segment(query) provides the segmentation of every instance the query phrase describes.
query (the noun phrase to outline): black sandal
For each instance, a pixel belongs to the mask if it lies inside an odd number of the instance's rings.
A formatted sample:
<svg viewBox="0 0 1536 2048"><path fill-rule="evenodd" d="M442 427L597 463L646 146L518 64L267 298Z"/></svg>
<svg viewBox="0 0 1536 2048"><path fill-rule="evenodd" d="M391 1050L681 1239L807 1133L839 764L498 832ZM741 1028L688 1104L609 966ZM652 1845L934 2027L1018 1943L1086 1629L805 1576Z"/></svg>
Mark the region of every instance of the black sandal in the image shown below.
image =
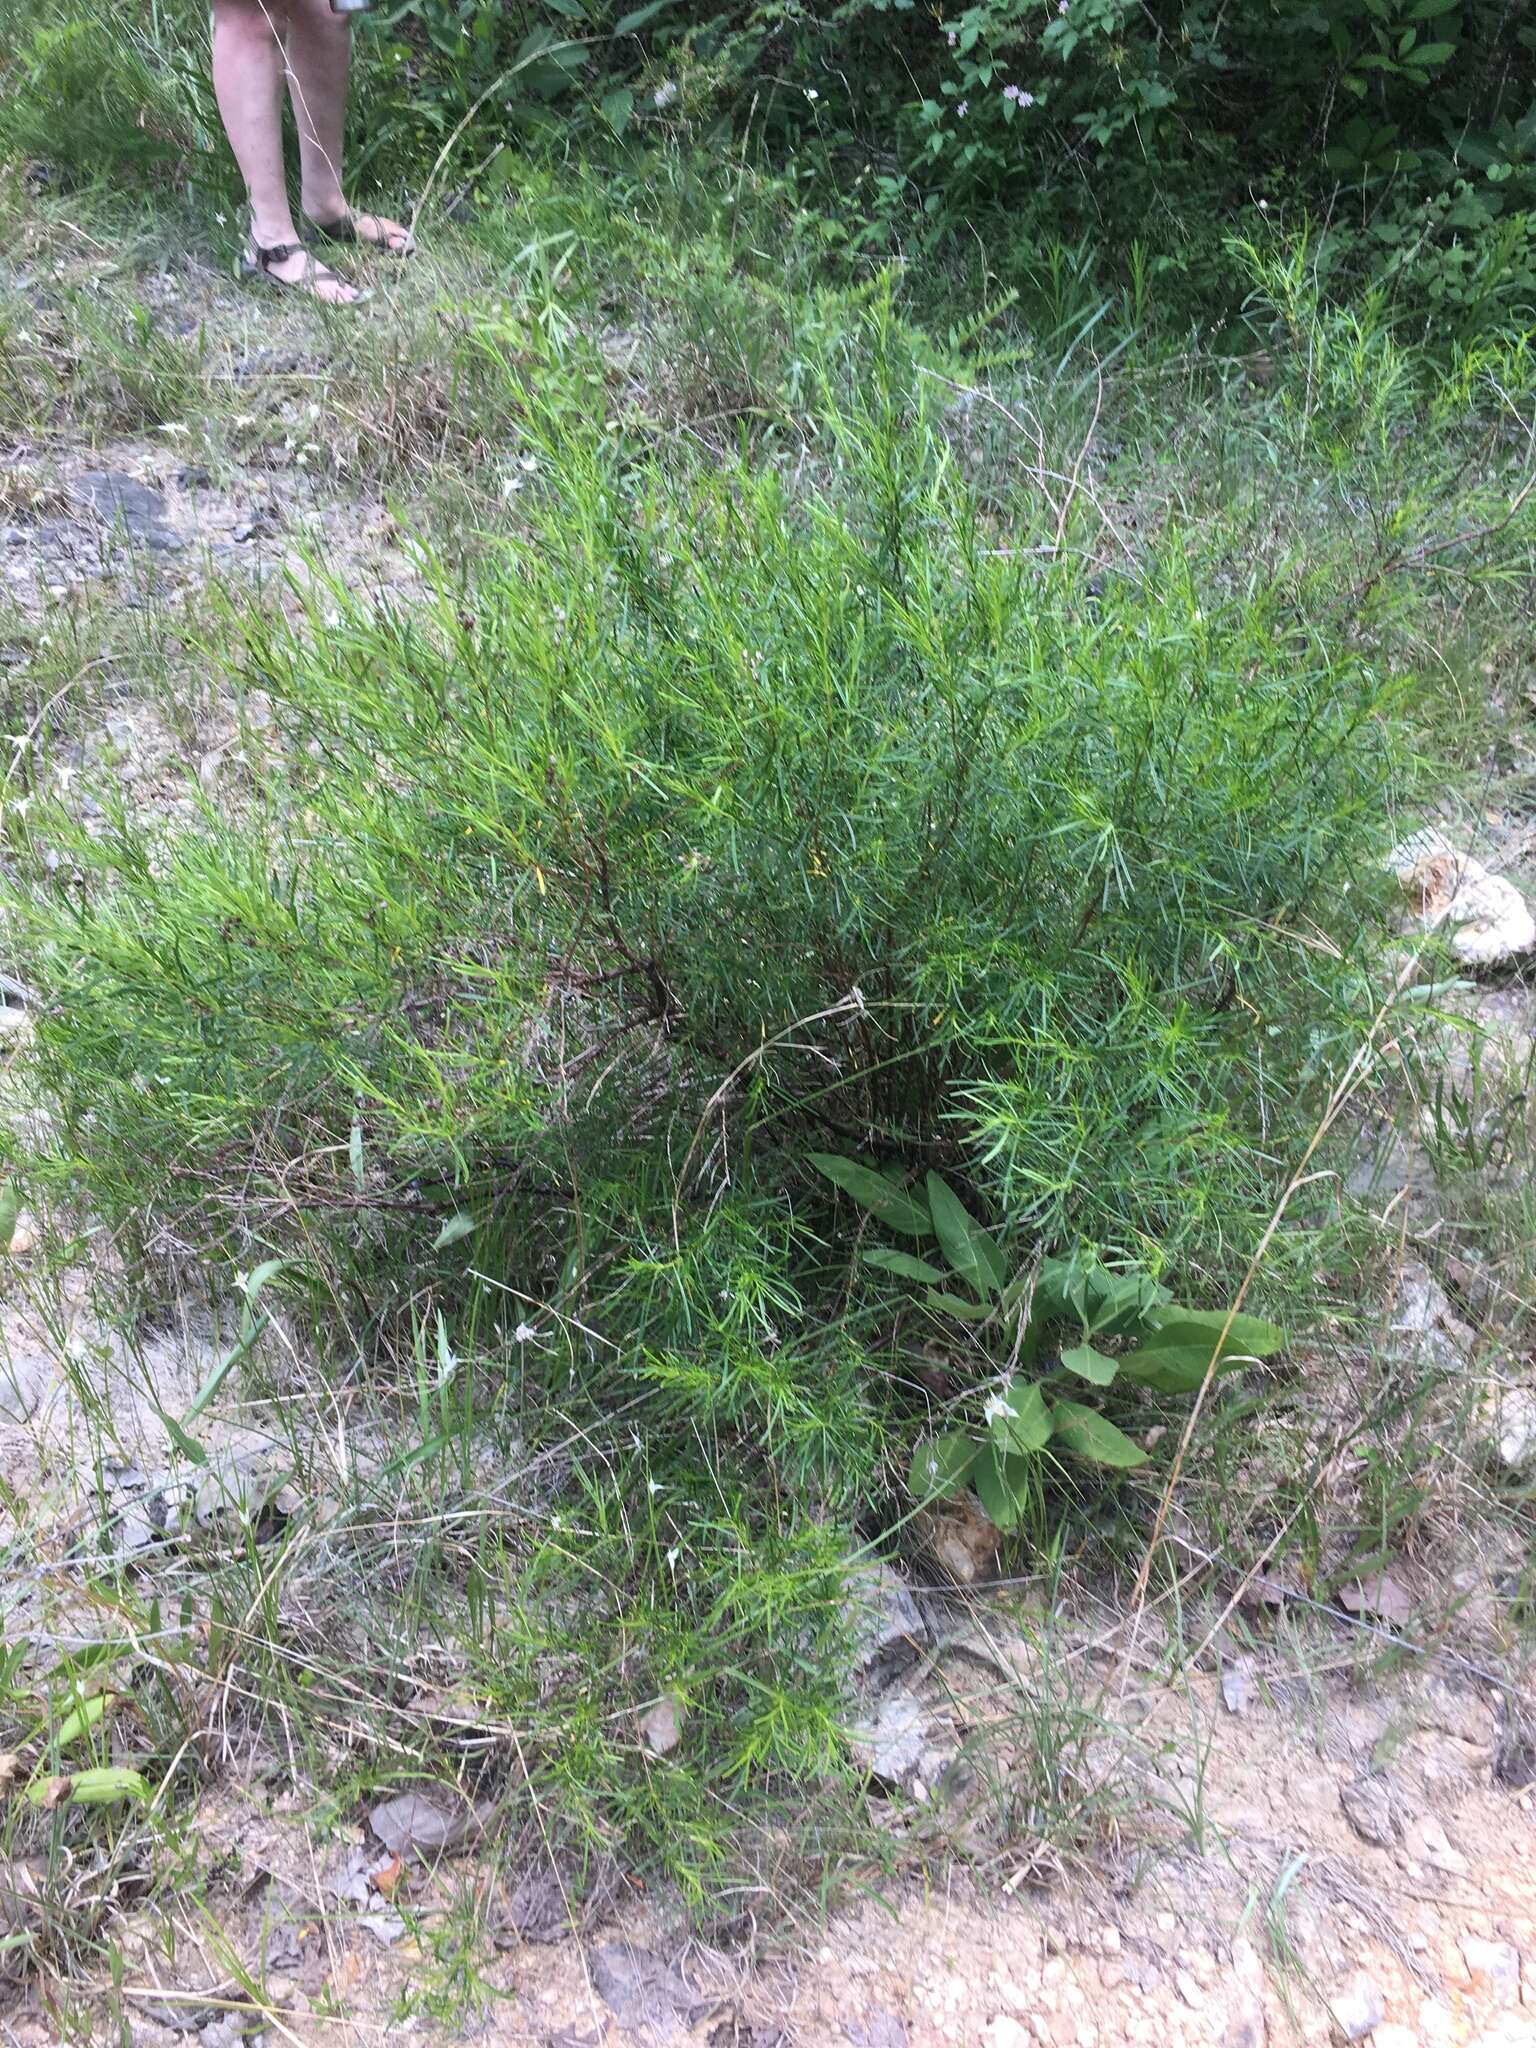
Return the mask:
<svg viewBox="0 0 1536 2048"><path fill-rule="evenodd" d="M321 305L348 306L362 303L372 297L372 291L354 286L315 258L299 242L263 247L251 240L241 258L239 268L241 278L248 281L263 278L275 287L309 296ZM349 297L325 298L315 287L322 276L332 280L353 295ZM297 278L284 278L273 267L301 255L305 258L305 267Z"/></svg>
<svg viewBox="0 0 1536 2048"><path fill-rule="evenodd" d="M392 247L387 232L374 236L358 233L357 224L358 215L356 209L349 209L346 213L329 222L310 217L310 225L318 239L332 243L358 245L384 255L403 260L415 254L415 243L409 227L398 230L405 238L400 248ZM382 228L383 217L365 213L361 217L373 221Z"/></svg>

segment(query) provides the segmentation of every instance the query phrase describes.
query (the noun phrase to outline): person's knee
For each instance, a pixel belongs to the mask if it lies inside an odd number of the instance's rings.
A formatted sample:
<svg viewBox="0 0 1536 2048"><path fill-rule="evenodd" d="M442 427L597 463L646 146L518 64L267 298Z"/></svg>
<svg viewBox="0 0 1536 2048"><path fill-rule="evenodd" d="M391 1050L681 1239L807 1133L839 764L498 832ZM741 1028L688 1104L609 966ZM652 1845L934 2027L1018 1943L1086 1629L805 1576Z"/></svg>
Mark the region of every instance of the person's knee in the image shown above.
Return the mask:
<svg viewBox="0 0 1536 2048"><path fill-rule="evenodd" d="M215 27L233 28L248 34L255 32L283 37L289 24L290 0L211 0Z"/></svg>

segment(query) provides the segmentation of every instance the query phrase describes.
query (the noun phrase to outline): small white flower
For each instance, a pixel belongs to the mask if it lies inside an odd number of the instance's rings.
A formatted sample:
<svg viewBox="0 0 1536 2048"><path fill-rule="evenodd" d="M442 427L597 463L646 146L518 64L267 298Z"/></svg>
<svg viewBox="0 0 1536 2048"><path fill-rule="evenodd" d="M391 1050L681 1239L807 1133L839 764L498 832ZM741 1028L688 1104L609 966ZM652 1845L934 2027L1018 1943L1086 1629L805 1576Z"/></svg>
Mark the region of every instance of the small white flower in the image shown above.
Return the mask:
<svg viewBox="0 0 1536 2048"><path fill-rule="evenodd" d="M675 1570L680 1557L680 1549L676 1546L671 1546L666 1553L665 1560L668 1567Z"/></svg>
<svg viewBox="0 0 1536 2048"><path fill-rule="evenodd" d="M653 1479L648 1482L648 1493L653 1497L659 1493L662 1489L660 1483Z"/></svg>
<svg viewBox="0 0 1536 2048"><path fill-rule="evenodd" d="M817 89L813 88L805 88L805 96L808 101L813 103L819 99L819 93Z"/></svg>
<svg viewBox="0 0 1536 2048"><path fill-rule="evenodd" d="M514 1341L520 1345L523 1345L536 1340L537 1334L535 1330L525 1322L519 1322L514 1332Z"/></svg>
<svg viewBox="0 0 1536 2048"><path fill-rule="evenodd" d="M984 1419L988 1424L1000 1418L1015 1419L1014 1413L1005 1397L995 1394L989 1397L984 1409Z"/></svg>

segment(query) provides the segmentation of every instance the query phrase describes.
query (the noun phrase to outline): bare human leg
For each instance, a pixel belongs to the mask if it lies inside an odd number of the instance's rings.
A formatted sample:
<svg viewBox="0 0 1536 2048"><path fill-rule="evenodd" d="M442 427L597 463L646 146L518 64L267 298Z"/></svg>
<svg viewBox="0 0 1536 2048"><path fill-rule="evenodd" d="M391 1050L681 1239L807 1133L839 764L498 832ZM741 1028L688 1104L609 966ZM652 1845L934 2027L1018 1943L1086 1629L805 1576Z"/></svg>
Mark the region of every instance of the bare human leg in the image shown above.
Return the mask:
<svg viewBox="0 0 1536 2048"><path fill-rule="evenodd" d="M312 290L317 298L337 304L357 299L358 291L301 250L289 204L282 156L281 101L286 68L283 39L291 33L292 0L213 0L213 81L221 118L250 197L252 252L294 245L293 255L265 266L278 282Z"/></svg>
<svg viewBox="0 0 1536 2048"><path fill-rule="evenodd" d="M342 176L345 117L351 49L351 17L333 13L328 0L287 0L289 20L287 43L288 79L300 144L302 210L316 225L397 255L409 253L408 229L385 217L352 211L345 197Z"/></svg>

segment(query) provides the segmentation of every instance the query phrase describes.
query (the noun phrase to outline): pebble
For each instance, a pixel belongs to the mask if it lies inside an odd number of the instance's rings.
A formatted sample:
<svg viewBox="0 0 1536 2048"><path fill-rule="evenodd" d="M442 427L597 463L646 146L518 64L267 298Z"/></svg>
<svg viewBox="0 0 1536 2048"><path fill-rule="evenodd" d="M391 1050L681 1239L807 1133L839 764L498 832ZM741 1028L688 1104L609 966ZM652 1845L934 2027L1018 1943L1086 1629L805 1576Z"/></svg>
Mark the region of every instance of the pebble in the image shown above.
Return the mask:
<svg viewBox="0 0 1536 2048"><path fill-rule="evenodd" d="M1385 2017L1385 2001L1379 1986L1364 1973L1357 1973L1329 2000L1334 2037L1345 2044L1368 2039Z"/></svg>
<svg viewBox="0 0 1536 2048"><path fill-rule="evenodd" d="M1364 1841L1374 1846L1391 1847L1399 1834L1390 1788L1386 1780L1378 1776L1365 1774L1340 1787L1339 1798L1341 1808L1355 1833Z"/></svg>
<svg viewBox="0 0 1536 2048"><path fill-rule="evenodd" d="M1248 2001L1230 2016L1220 2037L1221 2048L1265 2048L1267 2037L1267 2026L1262 2007L1255 2001Z"/></svg>
<svg viewBox="0 0 1536 2048"><path fill-rule="evenodd" d="M1018 2019L1009 2014L999 2014L990 2021L985 2029L986 2048L1031 2048L1032 2036Z"/></svg>
<svg viewBox="0 0 1536 2048"><path fill-rule="evenodd" d="M1460 1946L1474 1989L1492 1996L1502 2003L1516 2003L1520 1996L1521 1962L1518 1950L1508 1942L1467 1935L1462 1937Z"/></svg>

